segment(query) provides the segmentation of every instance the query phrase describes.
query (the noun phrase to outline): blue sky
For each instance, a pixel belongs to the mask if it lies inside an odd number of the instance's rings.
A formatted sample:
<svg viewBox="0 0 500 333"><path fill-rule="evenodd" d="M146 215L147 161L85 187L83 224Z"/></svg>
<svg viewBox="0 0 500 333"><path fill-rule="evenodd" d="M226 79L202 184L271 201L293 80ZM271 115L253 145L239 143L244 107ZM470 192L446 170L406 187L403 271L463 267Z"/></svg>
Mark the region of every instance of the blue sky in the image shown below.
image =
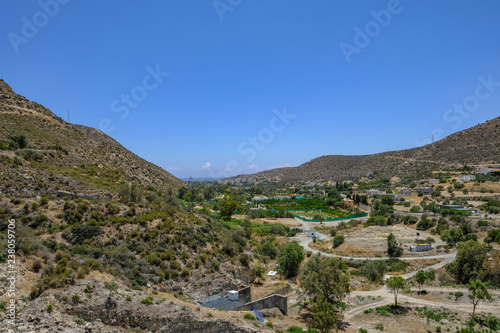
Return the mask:
<svg viewBox="0 0 500 333"><path fill-rule="evenodd" d="M148 1L41 0L37 1L3 1L0 5L0 76L18 93L47 107L65 120L70 109L71 122L103 130L131 151L180 177L215 177L254 172L280 166L296 166L324 154L367 154L415 147L485 121L499 116L500 96L500 2L492 0L478 1L329 1L260 0Z"/></svg>

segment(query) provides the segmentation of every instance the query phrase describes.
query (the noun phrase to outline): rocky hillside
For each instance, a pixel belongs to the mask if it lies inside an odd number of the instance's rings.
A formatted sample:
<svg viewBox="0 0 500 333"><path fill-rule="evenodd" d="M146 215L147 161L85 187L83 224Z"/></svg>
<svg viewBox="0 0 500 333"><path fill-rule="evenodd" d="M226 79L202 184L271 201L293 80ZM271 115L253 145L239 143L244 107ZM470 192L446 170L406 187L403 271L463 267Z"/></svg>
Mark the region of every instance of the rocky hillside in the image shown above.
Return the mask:
<svg viewBox="0 0 500 333"><path fill-rule="evenodd" d="M224 182L250 182L261 181L284 182L294 182L311 181L321 179L331 179L340 180L357 179L366 175L375 173L386 176L402 175L418 171L432 170L442 166L455 165L489 163L500 163L500 117L499 117L479 125L451 135L437 142L421 147L405 150L387 152L370 155L327 155L312 160L297 167L282 168L265 171L252 175L242 175L225 179Z"/></svg>
<svg viewBox="0 0 500 333"><path fill-rule="evenodd" d="M102 281L94 280L79 280L73 285L55 290L49 290L42 296L27 305L19 319L18 326L20 332L58 332L75 333L98 332L102 333L149 332L222 333L248 333L266 331L262 327L258 330L248 321L243 319L241 315L224 313L214 309L207 309L174 298L167 294L152 294L145 292L139 292L117 285L118 289L109 296L110 292ZM140 301L148 298L152 300L151 304ZM74 295L80 296L77 301ZM5 321L5 328L9 324Z"/></svg>
<svg viewBox="0 0 500 333"><path fill-rule="evenodd" d="M110 137L100 131L84 126L67 123L43 106L15 93L7 83L0 79L0 191L6 192L31 191L53 192L57 191L90 194L97 196L109 196L116 192L120 181L135 181L145 187L151 186L159 190L182 187L182 182L166 171L148 162L129 151ZM27 147L16 147L15 137L25 136Z"/></svg>

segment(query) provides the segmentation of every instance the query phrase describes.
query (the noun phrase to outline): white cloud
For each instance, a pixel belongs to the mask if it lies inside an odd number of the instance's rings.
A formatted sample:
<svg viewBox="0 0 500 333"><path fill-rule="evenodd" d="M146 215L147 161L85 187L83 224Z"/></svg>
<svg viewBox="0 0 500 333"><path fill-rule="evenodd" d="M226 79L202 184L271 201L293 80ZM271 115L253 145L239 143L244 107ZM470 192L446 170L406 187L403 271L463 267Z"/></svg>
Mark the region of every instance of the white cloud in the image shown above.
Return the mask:
<svg viewBox="0 0 500 333"><path fill-rule="evenodd" d="M253 170L258 169L259 169L258 165L254 164L250 165L246 168Z"/></svg>
<svg viewBox="0 0 500 333"><path fill-rule="evenodd" d="M201 169L209 169L211 167L211 163L210 162L206 162L202 167Z"/></svg>
<svg viewBox="0 0 500 333"><path fill-rule="evenodd" d="M167 169L167 170L172 171L177 171L181 170L179 167L175 166L176 167L169 166Z"/></svg>

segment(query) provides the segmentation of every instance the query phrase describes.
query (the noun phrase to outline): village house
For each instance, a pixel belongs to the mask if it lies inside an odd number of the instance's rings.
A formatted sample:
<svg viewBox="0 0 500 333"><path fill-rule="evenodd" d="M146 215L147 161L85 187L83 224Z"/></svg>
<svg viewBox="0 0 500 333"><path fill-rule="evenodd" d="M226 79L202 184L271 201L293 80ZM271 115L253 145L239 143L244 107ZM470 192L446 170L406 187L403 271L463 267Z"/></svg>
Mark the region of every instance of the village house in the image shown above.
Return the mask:
<svg viewBox="0 0 500 333"><path fill-rule="evenodd" d="M412 193L411 189L410 189L406 187L402 188L399 189L399 194L402 196L411 196L412 194Z"/></svg>
<svg viewBox="0 0 500 333"><path fill-rule="evenodd" d="M419 187L415 188L416 192L426 194L432 194L434 191L434 189L430 187Z"/></svg>
<svg viewBox="0 0 500 333"><path fill-rule="evenodd" d="M477 168L476 168L475 172L476 174L487 175L491 173L492 169L487 167L481 166Z"/></svg>
<svg viewBox="0 0 500 333"><path fill-rule="evenodd" d="M370 190L365 190L365 195L371 196L376 195L383 195L384 193L382 191L374 189L368 189Z"/></svg>
<svg viewBox="0 0 500 333"><path fill-rule="evenodd" d="M346 199L343 199L343 203L344 207L354 207L355 205L355 204L354 200L348 198L344 198Z"/></svg>
<svg viewBox="0 0 500 333"><path fill-rule="evenodd" d="M401 182L401 179L398 177L392 177L390 180L390 184L393 185Z"/></svg>
<svg viewBox="0 0 500 333"><path fill-rule="evenodd" d="M470 180L475 180L476 176L474 175L465 175L461 177L460 177L457 182L462 183L466 183L472 181Z"/></svg>

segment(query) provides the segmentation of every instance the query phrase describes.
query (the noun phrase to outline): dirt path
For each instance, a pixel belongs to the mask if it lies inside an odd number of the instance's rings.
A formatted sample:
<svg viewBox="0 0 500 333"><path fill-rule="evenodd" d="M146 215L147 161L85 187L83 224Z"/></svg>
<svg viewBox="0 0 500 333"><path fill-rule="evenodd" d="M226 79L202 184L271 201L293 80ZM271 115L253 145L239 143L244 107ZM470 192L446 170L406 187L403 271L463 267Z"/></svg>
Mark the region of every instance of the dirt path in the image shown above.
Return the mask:
<svg viewBox="0 0 500 333"><path fill-rule="evenodd" d="M320 253L320 254L325 256L345 259L364 260L383 260L390 259L387 257L358 257L342 256L324 252L310 248L308 244L312 241L312 238L308 237L307 238L307 234L299 234L294 237L305 250L313 253L314 254ZM454 260L456 256L456 252L452 252L454 253L449 253L429 256L415 257L406 257L398 258L401 260L412 260L435 259L445 259L446 264ZM331 237L318 232L317 231L318 239L323 240L331 240ZM311 230L308 224L302 221L302 229L306 231Z"/></svg>
<svg viewBox="0 0 500 333"><path fill-rule="evenodd" d="M353 299L357 297L370 297L381 298L374 302L353 307L345 312L344 315L345 320L348 320L370 308L374 308L385 305L394 304L394 295L389 292L385 285L381 288L374 291L356 291L351 293L350 298ZM420 306L437 307L441 307L442 306L450 310L465 313L472 313L472 304L457 304L452 301L438 300L431 301L409 295L401 294L398 297L398 304L402 304L406 303ZM490 303L486 302L480 302L476 308L476 312L484 312L491 313L495 315L500 315L500 309L498 297L500 296L500 290L492 290L491 293L494 297L494 301ZM466 289L442 287L426 287L425 289L434 294L461 291L467 293Z"/></svg>

